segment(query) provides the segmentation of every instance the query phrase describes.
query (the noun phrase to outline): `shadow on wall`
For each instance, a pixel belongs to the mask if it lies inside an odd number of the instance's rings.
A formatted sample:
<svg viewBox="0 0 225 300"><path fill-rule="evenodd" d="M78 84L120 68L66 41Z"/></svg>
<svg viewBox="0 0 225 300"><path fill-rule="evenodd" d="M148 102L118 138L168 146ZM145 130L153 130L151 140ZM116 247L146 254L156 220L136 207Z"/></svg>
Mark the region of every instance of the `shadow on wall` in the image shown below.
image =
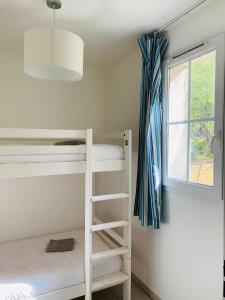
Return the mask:
<svg viewBox="0 0 225 300"><path fill-rule="evenodd" d="M161 217L162 223L167 224L171 223L170 222L170 217L169 202L167 197L166 192L163 192L163 196L162 205Z"/></svg>

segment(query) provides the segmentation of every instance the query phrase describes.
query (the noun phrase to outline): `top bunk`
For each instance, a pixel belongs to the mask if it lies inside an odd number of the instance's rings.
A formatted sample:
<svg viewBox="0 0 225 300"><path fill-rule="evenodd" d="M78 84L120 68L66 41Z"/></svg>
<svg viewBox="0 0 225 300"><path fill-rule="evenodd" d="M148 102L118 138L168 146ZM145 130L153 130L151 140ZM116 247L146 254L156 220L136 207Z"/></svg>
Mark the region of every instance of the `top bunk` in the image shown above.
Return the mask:
<svg viewBox="0 0 225 300"><path fill-rule="evenodd" d="M0 128L0 178L5 178L28 177L54 175L73 174L91 172L120 171L124 170L126 166L126 155L127 151L131 151L131 131L127 130L123 132L115 133L104 133L106 134L95 133L92 129L82 130L62 130L40 129L26 129Z"/></svg>

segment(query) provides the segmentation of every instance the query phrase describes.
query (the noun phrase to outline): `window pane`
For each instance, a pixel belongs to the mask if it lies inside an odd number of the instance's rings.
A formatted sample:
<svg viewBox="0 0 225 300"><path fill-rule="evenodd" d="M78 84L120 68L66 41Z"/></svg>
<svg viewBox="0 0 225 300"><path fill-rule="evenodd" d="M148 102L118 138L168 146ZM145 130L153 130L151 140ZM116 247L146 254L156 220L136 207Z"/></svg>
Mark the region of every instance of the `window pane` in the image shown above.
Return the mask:
<svg viewBox="0 0 225 300"><path fill-rule="evenodd" d="M169 69L169 122L178 121L182 121L187 120L188 116L188 63L184 63Z"/></svg>
<svg viewBox="0 0 225 300"><path fill-rule="evenodd" d="M211 52L193 60L192 59L191 66L191 119L203 118L214 117L215 97L215 67L216 51Z"/></svg>
<svg viewBox="0 0 225 300"><path fill-rule="evenodd" d="M214 133L214 122L200 122L191 124L191 149L190 176L189 181L209 186L213 186L213 170L214 166L213 155L211 152L211 143L212 137Z"/></svg>
<svg viewBox="0 0 225 300"><path fill-rule="evenodd" d="M188 128L187 124L181 124L177 125L169 125L168 142L168 176L174 178L182 180L187 180L187 136Z"/></svg>

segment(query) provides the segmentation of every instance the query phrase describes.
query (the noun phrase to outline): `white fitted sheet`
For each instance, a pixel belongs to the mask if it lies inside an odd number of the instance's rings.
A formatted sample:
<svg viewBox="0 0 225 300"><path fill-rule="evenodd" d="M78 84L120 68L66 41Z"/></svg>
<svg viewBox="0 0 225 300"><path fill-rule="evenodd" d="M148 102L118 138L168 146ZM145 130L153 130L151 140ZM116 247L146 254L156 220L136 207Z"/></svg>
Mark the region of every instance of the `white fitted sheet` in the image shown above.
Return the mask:
<svg viewBox="0 0 225 300"><path fill-rule="evenodd" d="M52 162L62 162L81 161L85 161L86 159L86 154L82 153L76 154L77 153L61 154L57 154L51 153L53 154L44 154L38 155L34 154L30 155L31 154L21 155L0 155L0 163L2 164L13 163L19 163ZM124 159L124 152L123 147L117 145L101 144L96 144L94 145L93 146L93 160L99 161L104 160L120 160Z"/></svg>
<svg viewBox="0 0 225 300"><path fill-rule="evenodd" d="M76 231L30 239L0 244L0 300L18 300L33 299L33 297L41 295L67 287L79 284L84 282L84 230L76 230ZM93 277L97 278L111 273L118 272L122 269L122 261L119 256L100 260L93 263ZM58 253L46 253L45 248L50 238L56 239L67 238L74 237L76 243L73 251ZM110 248L105 244L101 238L95 235L93 242L93 248L94 252L106 250Z"/></svg>

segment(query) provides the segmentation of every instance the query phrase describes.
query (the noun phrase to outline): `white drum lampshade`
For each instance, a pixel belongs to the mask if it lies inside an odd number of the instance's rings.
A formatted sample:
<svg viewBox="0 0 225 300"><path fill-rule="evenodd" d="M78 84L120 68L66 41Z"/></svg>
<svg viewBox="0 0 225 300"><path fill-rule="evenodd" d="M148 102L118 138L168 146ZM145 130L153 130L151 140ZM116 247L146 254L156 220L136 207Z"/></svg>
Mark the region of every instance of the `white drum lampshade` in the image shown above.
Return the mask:
<svg viewBox="0 0 225 300"><path fill-rule="evenodd" d="M24 38L24 71L27 75L41 79L45 79L67 81L77 81L83 79L83 54L84 44L81 38L73 33L68 31L56 28L32 28L25 33Z"/></svg>

